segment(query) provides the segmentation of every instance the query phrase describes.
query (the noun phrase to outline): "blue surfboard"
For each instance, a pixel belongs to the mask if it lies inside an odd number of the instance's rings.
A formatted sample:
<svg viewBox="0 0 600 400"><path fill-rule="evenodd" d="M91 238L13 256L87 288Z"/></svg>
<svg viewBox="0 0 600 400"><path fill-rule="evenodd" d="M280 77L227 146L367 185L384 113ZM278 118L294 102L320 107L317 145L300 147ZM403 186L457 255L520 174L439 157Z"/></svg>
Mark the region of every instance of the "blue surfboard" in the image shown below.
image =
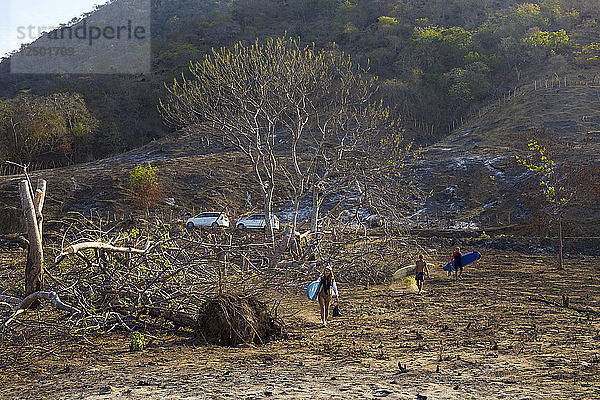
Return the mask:
<svg viewBox="0 0 600 400"><path fill-rule="evenodd" d="M307 288L307 295L310 300L316 300L318 293L319 285L320 287L321 278L319 278L319 279L309 284Z"/></svg>
<svg viewBox="0 0 600 400"><path fill-rule="evenodd" d="M465 254L461 256L461 262L463 266L463 267L473 263L474 262L480 259L481 257L480 253L476 252L471 252ZM442 268L446 271L454 271L455 269L451 262L449 262Z"/></svg>
<svg viewBox="0 0 600 400"><path fill-rule="evenodd" d="M320 287L321 279L320 277L318 280L313 282L308 285L307 290L307 297L311 300L316 300L318 296L319 291ZM333 295L338 296L338 290L336 281L334 280L332 284Z"/></svg>

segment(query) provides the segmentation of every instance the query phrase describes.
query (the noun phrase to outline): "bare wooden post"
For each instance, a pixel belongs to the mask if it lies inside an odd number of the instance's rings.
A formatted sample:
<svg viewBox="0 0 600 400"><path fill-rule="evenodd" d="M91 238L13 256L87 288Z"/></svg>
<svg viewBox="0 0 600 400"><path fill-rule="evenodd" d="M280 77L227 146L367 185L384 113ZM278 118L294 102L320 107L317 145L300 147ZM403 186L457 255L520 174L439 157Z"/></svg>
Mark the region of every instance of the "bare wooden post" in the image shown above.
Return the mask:
<svg viewBox="0 0 600 400"><path fill-rule="evenodd" d="M34 200L32 194L30 183L26 180L22 180L19 185L20 197L28 233L29 245L27 261L25 272L25 285L26 287L25 296L43 290L43 257L42 234L42 226L43 218L42 211L45 198L46 186L46 181L39 180Z"/></svg>
<svg viewBox="0 0 600 400"><path fill-rule="evenodd" d="M563 234L562 217L560 214L558 220L559 228L559 269L562 270L564 269L563 247Z"/></svg>

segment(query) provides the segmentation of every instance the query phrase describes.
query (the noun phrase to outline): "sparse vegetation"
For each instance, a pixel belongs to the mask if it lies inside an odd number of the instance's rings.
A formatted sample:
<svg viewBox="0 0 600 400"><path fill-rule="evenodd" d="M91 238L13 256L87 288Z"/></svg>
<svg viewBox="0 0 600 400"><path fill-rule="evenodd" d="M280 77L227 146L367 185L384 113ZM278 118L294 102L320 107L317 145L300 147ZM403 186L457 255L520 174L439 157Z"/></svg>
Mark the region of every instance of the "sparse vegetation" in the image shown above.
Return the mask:
<svg viewBox="0 0 600 400"><path fill-rule="evenodd" d="M563 253L563 222L566 210L576 194L576 191L571 183L575 166L564 165L560 165L548 155L547 149L534 140L528 143L529 154L525 157L521 157L517 156L517 161L531 172L535 173L539 181L539 183L547 202L542 207L546 210L546 214L550 217L549 220L557 223L559 239L559 253L558 258L559 264L559 268L563 269L564 264Z"/></svg>
<svg viewBox="0 0 600 400"><path fill-rule="evenodd" d="M145 349L148 344L148 339L147 339L145 334L138 331L135 331L130 334L129 350L133 352L136 351L140 351Z"/></svg>

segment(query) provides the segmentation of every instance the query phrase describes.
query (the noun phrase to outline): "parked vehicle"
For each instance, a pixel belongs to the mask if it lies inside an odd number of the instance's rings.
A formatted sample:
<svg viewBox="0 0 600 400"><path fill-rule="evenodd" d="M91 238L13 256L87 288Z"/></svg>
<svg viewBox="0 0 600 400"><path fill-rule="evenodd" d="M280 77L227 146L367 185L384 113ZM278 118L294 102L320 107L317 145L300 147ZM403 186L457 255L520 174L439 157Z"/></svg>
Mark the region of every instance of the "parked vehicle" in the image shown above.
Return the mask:
<svg viewBox="0 0 600 400"><path fill-rule="evenodd" d="M372 228L376 228L384 226L384 218L381 216L377 214L371 214L364 219L367 223L368 227Z"/></svg>
<svg viewBox="0 0 600 400"><path fill-rule="evenodd" d="M252 214L238 221L236 224L237 229L241 230L250 229L265 229L266 225L266 219L264 214ZM271 216L271 225L274 230L278 230L280 226L279 218L273 214Z"/></svg>
<svg viewBox="0 0 600 400"><path fill-rule="evenodd" d="M230 223L228 218L226 214L217 212L203 212L194 217L188 219L186 223L186 228L203 227L229 227Z"/></svg>

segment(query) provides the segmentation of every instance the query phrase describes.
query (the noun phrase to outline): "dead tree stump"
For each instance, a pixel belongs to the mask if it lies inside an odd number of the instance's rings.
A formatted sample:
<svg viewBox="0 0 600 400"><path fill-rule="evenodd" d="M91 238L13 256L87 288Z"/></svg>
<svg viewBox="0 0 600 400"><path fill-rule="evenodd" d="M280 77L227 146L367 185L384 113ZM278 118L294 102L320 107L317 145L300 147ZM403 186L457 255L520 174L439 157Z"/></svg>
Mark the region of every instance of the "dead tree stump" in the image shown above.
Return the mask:
<svg viewBox="0 0 600 400"><path fill-rule="evenodd" d="M25 297L30 295L43 289L43 257L42 232L43 216L42 211L44 203L47 185L45 180L39 179L36 192L32 195L31 187L28 180L24 180L19 183L19 188L21 203L25 219L29 243L27 261L25 271Z"/></svg>

